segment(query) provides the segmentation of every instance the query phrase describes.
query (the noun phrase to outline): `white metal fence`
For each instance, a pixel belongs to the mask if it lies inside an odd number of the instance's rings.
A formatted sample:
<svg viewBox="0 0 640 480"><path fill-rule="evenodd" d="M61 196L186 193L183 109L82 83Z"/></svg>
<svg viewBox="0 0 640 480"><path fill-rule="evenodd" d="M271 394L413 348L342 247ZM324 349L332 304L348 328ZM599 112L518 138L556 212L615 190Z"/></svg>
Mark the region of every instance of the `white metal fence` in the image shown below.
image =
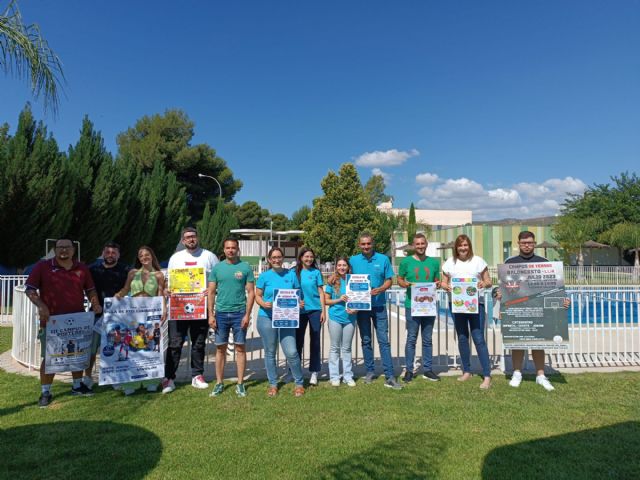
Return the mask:
<svg viewBox="0 0 640 480"><path fill-rule="evenodd" d="M570 346L568 350L556 351L547 351L547 364L552 368L640 366L640 286L634 286L580 286L566 288L572 302L568 314ZM13 334L12 355L15 360L30 368L39 368L40 360L39 356L40 348L37 338L38 323L35 309L25 295L23 286L14 287L12 307L14 329ZM447 295L439 291L438 300L438 314L433 333L433 364L435 369L440 371L460 366L456 334L448 308ZM389 338L395 367L404 367L404 351L406 336L404 306L395 300L393 293L387 305L389 317ZM505 370L510 370L510 355L503 350L499 319L494 318L492 299L487 297L485 335L493 367ZM248 369L263 374L263 355L262 342L255 326L256 311L247 335ZM328 329L323 327L321 338L322 361L325 369L330 344ZM357 366L363 365L359 335L355 334L353 342L353 356ZM210 365L214 357L214 347L209 344L207 361ZM380 357L378 343L374 340L374 352L378 364ZM416 358L421 358L421 340L416 344ZM308 352L303 351L303 365L308 364ZM478 361L474 354L474 365Z"/></svg>
<svg viewBox="0 0 640 480"><path fill-rule="evenodd" d="M0 275L0 325L11 325L11 321L13 312L13 305L14 289L16 286L24 284L27 278L27 275Z"/></svg>

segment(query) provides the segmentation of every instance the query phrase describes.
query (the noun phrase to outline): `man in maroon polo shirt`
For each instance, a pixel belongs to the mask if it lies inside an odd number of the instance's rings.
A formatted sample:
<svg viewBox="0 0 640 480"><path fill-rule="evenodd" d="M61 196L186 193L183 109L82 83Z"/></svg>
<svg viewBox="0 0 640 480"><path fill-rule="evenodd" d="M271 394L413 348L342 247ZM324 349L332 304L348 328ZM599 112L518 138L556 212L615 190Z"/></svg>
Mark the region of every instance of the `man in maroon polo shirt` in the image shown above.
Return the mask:
<svg viewBox="0 0 640 480"><path fill-rule="evenodd" d="M51 402L53 397L50 391L55 374L45 374L44 355L46 347L46 325L51 315L75 313L84 311L84 296L86 292L96 314L100 314L102 311L90 272L87 266L74 259L75 249L72 240L65 238L59 238L55 244L55 258L43 260L37 263L26 281L26 294L38 309L40 324L40 331L39 335L41 342L43 359L40 370L40 376L42 391L39 401L40 408L47 407ZM82 383L82 370L72 372L73 382L71 393L75 395L92 395L92 391Z"/></svg>

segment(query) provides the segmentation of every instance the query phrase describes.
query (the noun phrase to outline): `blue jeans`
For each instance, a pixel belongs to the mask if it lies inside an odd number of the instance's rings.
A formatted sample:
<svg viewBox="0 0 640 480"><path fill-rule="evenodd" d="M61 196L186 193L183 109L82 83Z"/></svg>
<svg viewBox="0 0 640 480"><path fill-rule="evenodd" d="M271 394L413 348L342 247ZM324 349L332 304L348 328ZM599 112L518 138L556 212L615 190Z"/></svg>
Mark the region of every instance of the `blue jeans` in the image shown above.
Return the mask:
<svg viewBox="0 0 640 480"><path fill-rule="evenodd" d="M352 358L351 349L353 336L355 332L355 323L342 324L329 319L328 325L330 337L329 372L331 381L340 380L339 362L342 358L343 370L342 378L347 382L353 379L352 364Z"/></svg>
<svg viewBox="0 0 640 480"><path fill-rule="evenodd" d="M411 316L411 308L406 308L405 311L407 334L405 349L405 364L407 371L413 371L416 348L417 338L420 329L422 333L422 364L425 372L432 371L432 357L433 353L432 344L432 336L435 320L435 316Z"/></svg>
<svg viewBox="0 0 640 480"><path fill-rule="evenodd" d="M310 339L310 349L309 356L310 360L309 369L310 372L320 372L321 368L320 349L321 323L320 324L321 310L313 310L315 311L301 312L300 315L300 320L299 327L296 331L296 345L300 358L304 347L304 341L307 324L309 325Z"/></svg>
<svg viewBox="0 0 640 480"><path fill-rule="evenodd" d="M242 319L245 315L245 311L241 311L239 312L215 312L216 319L215 342L216 346L228 344L230 331L233 331L234 339L234 344L243 345L246 343L246 329L241 328Z"/></svg>
<svg viewBox="0 0 640 480"><path fill-rule="evenodd" d="M394 374L388 334L388 322L386 306L374 306L370 311L357 311L357 319L362 345L365 366L368 373L372 373L375 371L374 354L372 343L372 323L376 331L378 343L382 359L384 374L387 379L393 378Z"/></svg>
<svg viewBox="0 0 640 480"><path fill-rule="evenodd" d="M491 376L491 370L488 349L484 336L485 313L483 304L481 303L478 314L472 314L454 313L453 315L456 332L458 336L458 341L459 349L463 370L466 373L471 371L470 359L471 355L470 351L469 328L471 331L471 336L475 345L482 368L483 376L487 378Z"/></svg>
<svg viewBox="0 0 640 480"><path fill-rule="evenodd" d="M265 366L270 387L271 386L277 386L278 380L276 361L277 346L279 341L292 373L296 385L303 386L304 383L300 360L296 347L296 329L290 328L283 328L277 329L272 327L272 320L264 316L259 316L257 322L257 327L263 342L265 359Z"/></svg>

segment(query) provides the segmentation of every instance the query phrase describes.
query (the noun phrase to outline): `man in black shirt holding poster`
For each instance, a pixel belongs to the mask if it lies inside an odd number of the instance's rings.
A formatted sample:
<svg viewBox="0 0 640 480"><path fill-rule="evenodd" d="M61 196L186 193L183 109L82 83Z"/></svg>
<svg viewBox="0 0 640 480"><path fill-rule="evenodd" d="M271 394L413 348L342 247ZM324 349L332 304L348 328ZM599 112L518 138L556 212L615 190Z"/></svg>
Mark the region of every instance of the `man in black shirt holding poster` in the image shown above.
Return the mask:
<svg viewBox="0 0 640 480"><path fill-rule="evenodd" d="M519 255L511 257L505 260L505 264L516 263L527 263L548 262L549 260L543 257L533 254L536 243L534 234L529 231L521 231L518 236ZM553 387L544 373L545 351L541 350L532 349L532 356L536 371L536 383L540 385L547 391L554 391ZM522 374L521 370L523 365L526 350L511 349L513 372L509 385L516 388L519 387L522 381ZM567 309L571 301L565 297L564 306ZM498 290L496 297L501 300L501 294Z"/></svg>

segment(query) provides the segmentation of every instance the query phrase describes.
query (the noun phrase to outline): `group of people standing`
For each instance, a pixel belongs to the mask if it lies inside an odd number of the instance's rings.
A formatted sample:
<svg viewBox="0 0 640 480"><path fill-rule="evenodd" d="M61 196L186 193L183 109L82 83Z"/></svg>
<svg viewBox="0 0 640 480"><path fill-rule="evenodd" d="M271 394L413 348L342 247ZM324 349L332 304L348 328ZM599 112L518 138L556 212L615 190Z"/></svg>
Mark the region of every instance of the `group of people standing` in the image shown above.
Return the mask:
<svg viewBox="0 0 640 480"><path fill-rule="evenodd" d="M236 395L246 397L244 378L246 363L246 335L255 301L259 307L256 325L263 343L265 367L268 379L267 396L274 397L279 393L276 354L279 343L284 353L294 384L294 395L299 397L305 394L301 357L308 325L309 329L309 385L317 385L321 368L321 328L327 323L330 338L329 381L332 386L356 386L352 368L351 344L358 325L366 372L363 382L370 385L376 378L372 334L375 329L385 377L384 386L396 390L404 388L396 379L392 362L385 292L392 286L393 270L388 257L375 251L372 234L363 233L358 237L359 255L336 258L334 273L324 282L312 249L304 247L300 250L295 269L283 268L284 252L275 246L267 254L268 269L255 278L251 266L240 259L239 241L227 238L223 245L225 260L219 261L216 255L200 246L196 229L188 227L183 230L181 240L184 249L175 253L169 260L168 269L203 267L207 275L208 319L194 320L169 320L164 376L163 380L131 383L121 386L128 395L141 386L152 392L160 387L165 395L175 390L175 379L185 338L191 337L191 385L201 390L209 387L203 376L206 340L210 327L215 333L216 357L216 382L210 396L220 396L224 390L224 371L230 334L233 333L237 367ZM147 246L139 247L135 268L130 270L119 261L120 249L116 243L106 243L100 260L89 268L75 259L75 248L71 239L61 238L55 243L55 257L37 263L26 283L28 296L39 310L42 346L47 342L43 332L49 316L82 311L85 293L96 315L101 315L106 297L141 296L168 296L170 291L153 250ZM413 239L413 254L401 262L397 279L399 285L408 291L405 302L407 336L405 350L406 371L402 379L405 384L412 381L418 332L422 333L423 378L432 381L441 380L432 368L432 338L435 316L412 316L410 288L414 283L433 282L447 291L451 291L451 279L458 276L477 278L480 291L490 289L492 285L486 261L474 254L469 237L461 235L456 239L453 254L441 268L439 260L426 255L428 243L424 235L418 232ZM463 369L460 382L471 379L470 338L474 341L482 369L483 380L479 388L488 389L491 385L491 367L484 335L484 304L476 314L453 314ZM272 320L274 296L277 289L301 289L299 328L274 328ZM368 274L371 288L371 310L352 311L347 306L347 275L352 274ZM100 334L94 334L91 362L83 377L82 372L73 372L72 395L91 395L93 384L91 375L100 341ZM533 256L532 232L521 232L520 261L539 261L541 257ZM45 407L50 404L53 375L45 374L44 360L40 372L42 391L38 405ZM533 354L538 374L538 383L548 390L553 388L544 375L544 352ZM514 352L514 373L510 385L517 388L522 378L520 371L525 352ZM167 320L165 307L162 319ZM480 302L485 298L481 291Z"/></svg>

